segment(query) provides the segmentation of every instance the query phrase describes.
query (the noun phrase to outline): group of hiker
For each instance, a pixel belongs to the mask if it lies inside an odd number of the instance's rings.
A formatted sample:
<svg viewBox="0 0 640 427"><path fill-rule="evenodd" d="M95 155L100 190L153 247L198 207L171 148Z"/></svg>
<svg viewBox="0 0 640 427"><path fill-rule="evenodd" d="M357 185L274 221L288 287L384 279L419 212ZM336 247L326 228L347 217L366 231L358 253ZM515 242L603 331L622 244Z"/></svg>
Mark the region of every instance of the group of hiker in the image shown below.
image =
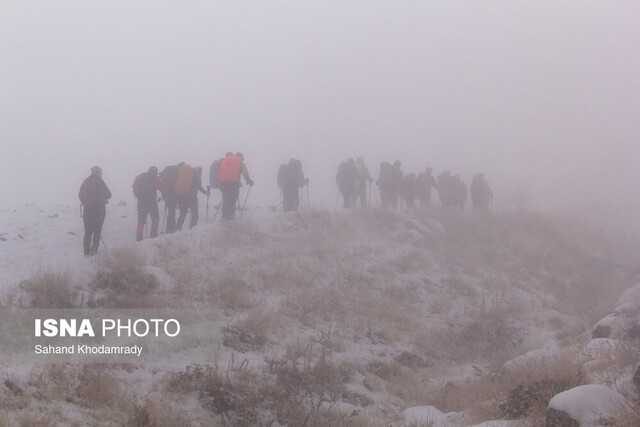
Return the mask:
<svg viewBox="0 0 640 427"><path fill-rule="evenodd" d="M413 208L419 203L421 207L427 207L431 205L432 193L436 191L443 207L464 210L469 196L469 189L459 175L453 175L448 171L442 172L437 179L433 176L433 171L430 167L419 173L403 173L401 161L385 162L380 163L379 175L376 181L382 207L396 209L403 203L408 208ZM366 207L371 203L373 180L364 161L361 157L356 160L352 158L345 160L339 165L336 177L337 186L343 198L343 207L348 208L355 207L358 203L362 207ZM476 174L470 187L471 199L474 210L485 211L489 209L493 200L493 193L484 175Z"/></svg>
<svg viewBox="0 0 640 427"><path fill-rule="evenodd" d="M339 165L336 177L336 183L344 201L343 208L353 208L358 204L365 209L369 204L371 184L373 181L368 169L362 157L360 157L356 160L351 158L344 161Z"/></svg>
<svg viewBox="0 0 640 427"><path fill-rule="evenodd" d="M217 209L222 211L222 219L230 220L235 217L242 180L251 187L254 183L250 176L242 154L228 152L224 157L211 164L209 184L205 190L203 186L203 167L195 167L183 162L165 167L160 173L156 166L151 166L147 171L136 176L132 186L134 195L137 200L137 217L136 240L141 241L144 237L145 229L149 218L151 222L149 237L154 238L158 236L160 225L160 213L159 202L164 201L165 219L165 233L172 233L182 230L188 214L190 215L190 228L196 227L199 220L199 194L206 195L208 202L211 190L218 189L222 194L222 202ZM79 193L85 230L83 244L84 254L88 256L95 255L100 245L102 229L105 220L106 206L112 195L102 177L102 169L96 166L91 169L91 174L82 184Z"/></svg>
<svg viewBox="0 0 640 427"><path fill-rule="evenodd" d="M158 236L160 229L160 201L164 202L165 221L164 228L165 233L172 233L182 230L188 213L190 217L190 228L196 227L199 220L199 194L207 196L207 214L209 198L212 190L220 190L223 200L216 208L216 218L220 209L224 220L233 220L238 209L240 189L244 182L250 188L254 185L242 154L229 152L225 156L213 162L209 169L209 182L207 188L203 187L203 169L183 162L165 167L161 172L155 165L136 177L133 183L133 193L137 200L137 219L136 240L140 242L144 238L147 221L151 221L149 236L153 238ZM473 210L488 211L493 201L493 193L484 175L480 174L475 175L469 189L461 177L444 170L436 179L430 167L419 173L403 173L401 161L381 162L378 178L375 182L378 188L382 208L396 209L403 203L408 208L431 206L432 193L437 191L442 207L464 210L470 193ZM102 177L102 169L96 165L82 184L79 193L85 230L83 242L84 255L96 255L101 239L101 235L106 213L105 207L112 195ZM337 167L336 182L345 208L366 207L371 206L374 181L363 157L346 159ZM301 160L293 158L281 165L277 175L277 182L282 198L282 209L286 212L297 211L300 207L302 189L309 188L309 180L304 174Z"/></svg>

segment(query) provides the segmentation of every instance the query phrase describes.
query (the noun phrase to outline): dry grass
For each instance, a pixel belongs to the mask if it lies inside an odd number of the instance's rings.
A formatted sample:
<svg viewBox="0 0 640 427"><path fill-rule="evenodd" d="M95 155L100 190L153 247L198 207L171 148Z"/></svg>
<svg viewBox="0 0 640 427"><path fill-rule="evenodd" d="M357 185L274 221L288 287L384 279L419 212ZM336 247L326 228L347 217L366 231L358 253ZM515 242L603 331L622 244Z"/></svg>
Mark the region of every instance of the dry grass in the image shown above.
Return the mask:
<svg viewBox="0 0 640 427"><path fill-rule="evenodd" d="M461 384L450 384L439 393L433 393L431 402L440 409L448 411L464 410L471 421L475 423L492 419L539 419L543 418L549 400L558 393L574 388L584 383L584 375L575 351L568 350L552 360L534 361L510 370L499 375L489 375Z"/></svg>
<svg viewBox="0 0 640 427"><path fill-rule="evenodd" d="M94 292L90 306L114 308L141 308L155 305L148 299L152 293L158 286L158 282L155 276L144 271L144 258L135 251L130 249L116 249L111 252L98 272L90 287Z"/></svg>
<svg viewBox="0 0 640 427"><path fill-rule="evenodd" d="M255 307L258 303L257 296L249 285L245 281L231 278L224 278L216 283L212 283L213 294L217 300L218 303L228 310L235 311L247 310Z"/></svg>
<svg viewBox="0 0 640 427"><path fill-rule="evenodd" d="M334 363L327 352L310 344L290 346L285 355L280 358L267 360L266 370L262 373L249 369L247 362L231 364L224 370L216 366L191 366L184 371L171 375L167 381L167 390L172 393L196 393L203 407L220 416L227 424L240 426L267 425L277 421L281 424L302 426L341 425L361 425L334 410L335 405L345 396L346 390L344 386L353 373L352 368Z"/></svg>
<svg viewBox="0 0 640 427"><path fill-rule="evenodd" d="M265 308L255 308L247 313L246 317L232 325L226 326L223 332L224 338L223 344L227 347L231 348L242 353L250 351L260 351L270 341L273 334L282 325L282 320L276 312Z"/></svg>
<svg viewBox="0 0 640 427"><path fill-rule="evenodd" d="M71 279L68 274L60 273L45 272L32 279L21 282L19 288L26 294L28 301L25 305L29 307L41 309L64 309L77 307L81 298L78 293L73 287L71 283Z"/></svg>

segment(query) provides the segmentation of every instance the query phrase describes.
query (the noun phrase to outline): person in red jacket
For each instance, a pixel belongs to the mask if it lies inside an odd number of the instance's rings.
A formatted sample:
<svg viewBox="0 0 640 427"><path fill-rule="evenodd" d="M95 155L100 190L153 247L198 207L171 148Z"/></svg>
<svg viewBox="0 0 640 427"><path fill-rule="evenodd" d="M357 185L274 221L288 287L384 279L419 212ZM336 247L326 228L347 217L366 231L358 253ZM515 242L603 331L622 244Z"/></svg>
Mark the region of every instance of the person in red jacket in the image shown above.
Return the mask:
<svg viewBox="0 0 640 427"><path fill-rule="evenodd" d="M91 174L83 182L79 191L79 198L82 205L83 220L85 231L83 241L84 256L91 256L96 254L100 243L102 230L106 215L106 205L112 196L111 192L105 183L102 177L102 169L95 165L91 170Z"/></svg>
<svg viewBox="0 0 640 427"><path fill-rule="evenodd" d="M235 216L241 183L241 178L244 178L245 182L250 186L255 185L249 174L242 153L235 154L228 152L225 157L220 163L217 173L217 178L218 184L222 192L223 199L222 206L222 218L228 220L232 220Z"/></svg>

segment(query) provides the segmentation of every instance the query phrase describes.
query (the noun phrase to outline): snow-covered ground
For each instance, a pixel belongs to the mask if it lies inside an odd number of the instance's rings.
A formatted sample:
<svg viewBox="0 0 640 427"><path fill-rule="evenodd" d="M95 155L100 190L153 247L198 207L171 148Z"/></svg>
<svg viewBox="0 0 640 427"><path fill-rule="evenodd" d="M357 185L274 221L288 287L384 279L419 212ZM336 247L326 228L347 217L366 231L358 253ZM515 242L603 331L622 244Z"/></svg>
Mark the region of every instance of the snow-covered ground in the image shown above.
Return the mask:
<svg viewBox="0 0 640 427"><path fill-rule="evenodd" d="M8 408L7 423L48 413L53 425L68 425L74 420L106 425L211 425L225 418L234 425L268 424L265 419L295 426L301 411L317 425L419 425L421 416L438 425L513 425L505 419L541 416L516 407L518 385L535 388L562 373L565 389L585 382L581 376L565 375L576 365L565 356L570 351L587 354L590 329L595 322L612 310L615 300L629 284L615 269L595 264L584 239L541 217L533 215L471 216L437 209L398 214L377 210L347 212L309 211L286 215L255 209L234 223L208 223L203 212L201 225L193 230L135 244L135 211L133 206L111 204L104 230L105 247L95 260L81 255L82 224L77 207L27 205L1 212L0 267L2 296L15 295L19 282L50 272L67 272L68 285L92 295L105 295L90 284L105 271L151 273L159 285L136 295L126 306L204 312L210 317L186 332L190 338L158 361L99 369L68 365L62 379L46 366L6 366L8 382L0 390L0 402ZM216 387L210 384L219 368L229 379ZM223 405L212 395L211 387L231 396ZM281 382L299 374L298 389ZM123 300L110 289L110 309ZM251 404L254 391L266 392L259 403ZM99 389L81 392L89 378ZM139 416L157 420L147 424L132 420ZM255 390L244 383L246 374L252 376ZM194 365L216 367L204 372ZM275 399L286 388L285 398ZM126 403L119 395L126 389Z"/></svg>

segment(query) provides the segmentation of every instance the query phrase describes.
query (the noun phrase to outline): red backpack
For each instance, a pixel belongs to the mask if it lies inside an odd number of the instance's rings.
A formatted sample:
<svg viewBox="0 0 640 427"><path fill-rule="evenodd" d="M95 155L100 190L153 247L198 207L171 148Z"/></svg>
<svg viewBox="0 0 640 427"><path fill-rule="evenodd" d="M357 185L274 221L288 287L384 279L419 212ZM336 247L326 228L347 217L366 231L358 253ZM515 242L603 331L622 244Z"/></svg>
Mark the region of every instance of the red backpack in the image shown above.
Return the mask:
<svg viewBox="0 0 640 427"><path fill-rule="evenodd" d="M242 158L236 155L232 155L224 158L220 164L218 170L218 175L217 175L219 183L235 183L240 181L242 165Z"/></svg>

